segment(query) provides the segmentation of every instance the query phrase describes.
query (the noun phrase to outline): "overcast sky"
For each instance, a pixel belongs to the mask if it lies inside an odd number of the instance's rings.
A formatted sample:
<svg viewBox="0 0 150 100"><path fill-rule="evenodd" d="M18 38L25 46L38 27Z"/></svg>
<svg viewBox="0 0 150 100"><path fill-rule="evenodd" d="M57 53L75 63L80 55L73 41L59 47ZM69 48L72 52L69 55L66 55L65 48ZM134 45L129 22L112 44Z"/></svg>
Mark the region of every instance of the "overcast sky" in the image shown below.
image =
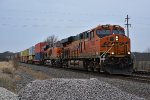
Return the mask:
<svg viewBox="0 0 150 100"><path fill-rule="evenodd" d="M150 27L150 0L0 0L0 52L9 51L17 52L25 49L30 47L43 40L50 35L55 34L60 39L65 38L69 36L74 35L95 27L100 24L116 24L120 25L124 27L126 14L128 14L131 19L128 21L133 25L130 29L130 36L132 44L132 51L138 51L142 52L149 48L150 48L150 35L149 31Z"/></svg>

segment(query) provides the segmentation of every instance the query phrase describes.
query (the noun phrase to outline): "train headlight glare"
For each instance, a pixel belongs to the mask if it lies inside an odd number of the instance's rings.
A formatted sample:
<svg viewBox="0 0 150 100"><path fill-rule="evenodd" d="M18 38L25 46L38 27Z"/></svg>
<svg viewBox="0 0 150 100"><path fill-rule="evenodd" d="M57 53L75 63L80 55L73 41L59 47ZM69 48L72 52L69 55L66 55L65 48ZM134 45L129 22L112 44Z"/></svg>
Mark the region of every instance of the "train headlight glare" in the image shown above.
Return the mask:
<svg viewBox="0 0 150 100"><path fill-rule="evenodd" d="M131 54L129 51L128 54Z"/></svg>
<svg viewBox="0 0 150 100"><path fill-rule="evenodd" d="M113 55L114 55L114 52L110 53Z"/></svg>
<svg viewBox="0 0 150 100"><path fill-rule="evenodd" d="M120 40L119 39L118 35L117 37L116 35L116 41Z"/></svg>

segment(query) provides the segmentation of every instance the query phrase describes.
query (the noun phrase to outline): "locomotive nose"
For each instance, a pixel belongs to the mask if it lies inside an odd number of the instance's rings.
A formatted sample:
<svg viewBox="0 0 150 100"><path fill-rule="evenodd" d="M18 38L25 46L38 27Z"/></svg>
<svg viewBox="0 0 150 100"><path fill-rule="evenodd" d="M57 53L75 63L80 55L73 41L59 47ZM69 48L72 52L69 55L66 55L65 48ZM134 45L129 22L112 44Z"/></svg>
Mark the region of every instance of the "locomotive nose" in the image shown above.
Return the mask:
<svg viewBox="0 0 150 100"><path fill-rule="evenodd" d="M111 35L109 41L112 42L116 41L117 43L119 40L119 35L113 35L112 37Z"/></svg>
<svg viewBox="0 0 150 100"><path fill-rule="evenodd" d="M113 35L109 37L110 45L110 47L112 47L110 51L110 54L114 56L115 55L126 55L128 52L127 48L128 50L127 42L125 42L124 37L125 36L121 36L117 34L113 34Z"/></svg>

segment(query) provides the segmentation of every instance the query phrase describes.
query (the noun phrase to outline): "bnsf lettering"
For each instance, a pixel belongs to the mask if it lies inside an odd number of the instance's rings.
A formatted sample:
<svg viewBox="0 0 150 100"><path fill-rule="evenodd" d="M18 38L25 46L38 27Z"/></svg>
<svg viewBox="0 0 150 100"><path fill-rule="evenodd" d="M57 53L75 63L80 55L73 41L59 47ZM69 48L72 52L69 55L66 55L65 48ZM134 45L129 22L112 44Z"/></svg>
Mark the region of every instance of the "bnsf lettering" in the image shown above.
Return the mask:
<svg viewBox="0 0 150 100"><path fill-rule="evenodd" d="M120 46L128 44L128 42L104 42L102 46L103 47L110 47L114 44L115 45L120 45Z"/></svg>

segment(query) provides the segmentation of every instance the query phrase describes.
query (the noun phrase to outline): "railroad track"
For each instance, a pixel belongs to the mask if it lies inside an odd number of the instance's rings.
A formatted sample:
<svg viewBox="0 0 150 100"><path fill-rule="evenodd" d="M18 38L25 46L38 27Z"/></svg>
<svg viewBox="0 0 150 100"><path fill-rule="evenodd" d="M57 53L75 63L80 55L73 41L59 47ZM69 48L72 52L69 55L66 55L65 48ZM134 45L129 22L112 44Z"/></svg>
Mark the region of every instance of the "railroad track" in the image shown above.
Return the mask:
<svg viewBox="0 0 150 100"><path fill-rule="evenodd" d="M150 73L144 72L134 72L133 74L129 75L111 75L107 73L103 72L91 72L83 70L75 69L67 69L67 70L75 72L79 72L89 74L91 74L95 76L99 76L107 78L113 78L111 79L116 78L124 80L133 81L145 83L150 83Z"/></svg>
<svg viewBox="0 0 150 100"><path fill-rule="evenodd" d="M143 74L139 74L135 73L137 74L133 73L130 77L126 77L134 80L140 81L146 83L144 82L149 83L150 83L150 75L148 74L149 75L145 75L145 73Z"/></svg>
<svg viewBox="0 0 150 100"><path fill-rule="evenodd" d="M130 75L110 75L110 74L103 72L98 73L100 72L89 72L84 70L74 69L76 70L72 69L67 69L67 70L75 72L86 73L87 74L91 74L95 76L100 76L106 78L116 79L120 79L124 80L133 81L145 83L149 83L150 85L150 74L144 73L134 73Z"/></svg>
<svg viewBox="0 0 150 100"><path fill-rule="evenodd" d="M145 83L150 83L150 73L142 72L134 72L133 74L129 75L111 75L107 73L103 72L90 72L85 70L77 69L65 68L57 67L53 67L45 65L43 65L40 67L44 66L49 68L60 69L69 71L74 72L88 74L86 75L90 74L95 76L107 78L114 79L120 79L124 80L133 81ZM28 65L27 63L26 65Z"/></svg>
<svg viewBox="0 0 150 100"><path fill-rule="evenodd" d="M141 74L134 73L130 75L107 75L108 78L111 78L114 79L112 78L119 79L130 81L137 82L146 83L150 84L150 75L148 74L149 75Z"/></svg>

